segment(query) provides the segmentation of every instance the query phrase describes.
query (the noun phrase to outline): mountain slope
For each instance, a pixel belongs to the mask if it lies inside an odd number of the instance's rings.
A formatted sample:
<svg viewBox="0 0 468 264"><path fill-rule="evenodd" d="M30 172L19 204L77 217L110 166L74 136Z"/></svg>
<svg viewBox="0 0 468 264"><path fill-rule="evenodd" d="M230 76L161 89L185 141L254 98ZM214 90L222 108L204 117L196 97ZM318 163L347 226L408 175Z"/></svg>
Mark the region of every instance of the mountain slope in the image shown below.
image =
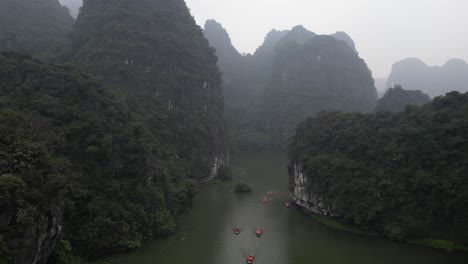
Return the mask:
<svg viewBox="0 0 468 264"><path fill-rule="evenodd" d="M159 134L159 125L154 118L159 115L168 115L168 125L174 131L163 138L175 146L179 158L193 164L193 177L203 181L211 179L216 176L221 165L226 163L227 153L226 135L223 113L223 99L221 75L217 66L214 51L203 36L202 31L196 24L183 0L148 0L135 2L130 0L103 1L87 1L82 8L72 38L72 60L102 77L106 88L125 100L129 106L141 119L154 134ZM160 107L165 107L168 113L160 113Z"/></svg>
<svg viewBox="0 0 468 264"><path fill-rule="evenodd" d="M53 58L57 56L57 52L64 46L68 35L71 31L75 20L71 17L66 8L61 5L58 0L2 0L0 3L0 51L17 51L33 55L40 58L47 59Z"/></svg>

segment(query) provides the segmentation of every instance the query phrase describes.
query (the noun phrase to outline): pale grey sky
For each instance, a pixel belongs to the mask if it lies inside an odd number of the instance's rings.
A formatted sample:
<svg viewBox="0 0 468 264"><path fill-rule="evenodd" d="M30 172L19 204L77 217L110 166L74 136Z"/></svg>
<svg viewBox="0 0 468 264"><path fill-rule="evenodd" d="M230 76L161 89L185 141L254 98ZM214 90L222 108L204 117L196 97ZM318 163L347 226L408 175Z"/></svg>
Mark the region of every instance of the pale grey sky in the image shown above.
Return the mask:
<svg viewBox="0 0 468 264"><path fill-rule="evenodd" d="M468 0L186 0L187 4L191 10L199 25L203 25L206 19L214 18L227 29L236 48L241 52L253 52L261 44L266 33L273 29L288 29L300 23L310 30L320 34L329 34L338 31L345 31L353 38L360 54L366 61L373 72L374 77L387 77L394 62L409 57L417 57L431 65L443 65L447 60L455 57L468 60Z"/></svg>
<svg viewBox="0 0 468 264"><path fill-rule="evenodd" d="M448 59L455 58L468 59L468 0L185 0L198 24L203 27L205 20L214 18L227 29L236 48L241 52L251 53L262 43L265 36L271 29L289 29L299 24L318 34L329 34L338 31L345 31L353 38L360 54L366 61L373 72L374 77L387 77L394 62L409 57L417 57L431 65L443 65ZM82 1L80 0L61 0L61 2Z"/></svg>

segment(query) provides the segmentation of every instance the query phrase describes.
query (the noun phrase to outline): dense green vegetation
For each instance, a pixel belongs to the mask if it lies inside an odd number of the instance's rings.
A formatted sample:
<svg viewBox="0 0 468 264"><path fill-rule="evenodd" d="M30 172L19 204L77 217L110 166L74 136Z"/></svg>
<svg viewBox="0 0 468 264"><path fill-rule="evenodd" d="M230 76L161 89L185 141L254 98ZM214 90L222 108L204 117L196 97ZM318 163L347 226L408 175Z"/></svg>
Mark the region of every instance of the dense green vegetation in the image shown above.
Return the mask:
<svg viewBox="0 0 468 264"><path fill-rule="evenodd" d="M2 0L0 3L0 51L16 51L32 55L42 59L57 59L60 55L60 51L64 48L67 37L71 31L74 23L74 19L70 15L68 11L65 7L61 6L58 0Z"/></svg>
<svg viewBox="0 0 468 264"><path fill-rule="evenodd" d="M61 165L61 160L50 156L45 145L31 141L31 134L27 132L33 128L25 125L27 117L21 115L13 111L2 111L0 113L0 209L2 216L0 220L0 263L13 263L13 251L8 249L13 246L17 248L28 245L28 241L23 240L22 237L27 236L37 228L45 216L48 221L52 221L52 216L47 213L52 211L54 206L60 206L59 199L64 182ZM13 240L14 245L8 245L7 242ZM0 97L0 101L6 98ZM2 62L0 67L4 66Z"/></svg>
<svg viewBox="0 0 468 264"><path fill-rule="evenodd" d="M57 159L54 164L65 171L66 179L65 185L62 189L65 195L64 239L69 240L76 253L86 257L113 251L138 248L144 238L169 234L175 227L173 218L189 205L196 190L196 182L188 165L178 161L172 147L149 133L145 126L132 118L126 105L114 100L96 81L69 65L49 66L21 55L4 53L0 59L0 73L3 77L1 84L0 109L16 112L25 117L23 133L46 146ZM39 194L52 194L53 192L46 190L38 190Z"/></svg>
<svg viewBox="0 0 468 264"><path fill-rule="evenodd" d="M214 52L202 34L201 28L197 26L183 0L164 1L160 0L148 0L136 2L131 0L110 1L88 1L83 6L73 33L70 58L88 71L101 77L104 88L126 103L137 119L155 136L162 136L164 141L174 146L178 157L184 162L190 164L191 169L190 173L202 179L209 175L216 159L220 165L225 162L227 147L220 73L217 67ZM167 111L160 111L163 106Z"/></svg>
<svg viewBox="0 0 468 264"><path fill-rule="evenodd" d="M413 91L405 90L399 85L397 85L392 88L388 89L385 94L378 102L376 107L376 111L380 111L399 112L404 110L406 106L410 105L417 106L421 106L431 101L430 97L420 91Z"/></svg>
<svg viewBox="0 0 468 264"><path fill-rule="evenodd" d="M48 65L18 53L2 53L0 57L0 110L3 115L10 114L22 120L20 127L10 122L1 123L14 135L25 138L27 146L37 146L40 155L50 155L50 173L33 168L40 176L60 179L58 188L51 179L31 186L29 178L39 179L10 170L1 171L1 186L9 191L1 198L2 220L21 214L28 221L30 213L18 205L29 207L37 223L27 227L36 230L25 235L15 232L16 238L11 235L15 227L10 223L2 223L0 249L5 259L7 249L18 262L32 262L25 258L40 252L39 261L45 261L56 244L50 263L80 263L77 257L90 258L112 252L138 249L144 239L169 235L175 230L175 217L190 205L199 183L208 181L218 176L229 179L231 175L226 163L227 152L220 73L217 67L214 53L182 0L108 1L86 1L72 33L71 28L74 21L57 0L24 1L26 0L1 2L0 50L16 50L49 60L59 60L67 63L60 65ZM31 248L30 253L16 251L16 241L33 244L34 235L44 236L46 241ZM5 143L5 157L15 157L15 141ZM43 218L50 222L46 227L61 231L60 242L55 231L39 229ZM36 195L35 199L18 197L14 188L21 190L20 195ZM28 161L19 155L15 161L26 165ZM70 42L64 42L71 31Z"/></svg>
<svg viewBox="0 0 468 264"><path fill-rule="evenodd" d="M409 238L427 237L446 240L468 245L468 211L460 209L468 207L468 139L468 95L454 92L437 98L431 103L420 108L408 107L404 112L396 113L383 112L371 114L322 113L300 124L295 135L291 141L289 150L292 164L303 164L303 170L308 180L307 188L309 192L325 199L345 222L361 227L370 228L383 233L392 239L403 241Z"/></svg>

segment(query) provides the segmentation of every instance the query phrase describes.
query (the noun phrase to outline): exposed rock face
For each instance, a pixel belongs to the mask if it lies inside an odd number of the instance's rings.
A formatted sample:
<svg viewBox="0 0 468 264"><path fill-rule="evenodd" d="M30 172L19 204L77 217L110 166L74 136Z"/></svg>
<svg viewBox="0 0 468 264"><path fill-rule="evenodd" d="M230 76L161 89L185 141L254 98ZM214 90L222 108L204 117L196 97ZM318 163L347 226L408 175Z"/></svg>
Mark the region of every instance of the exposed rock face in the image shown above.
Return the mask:
<svg viewBox="0 0 468 264"><path fill-rule="evenodd" d="M132 110L142 115L149 113L157 114L158 110L155 106L165 106L170 113L174 134L166 138L177 146L178 156L193 163L197 171L205 176L198 175L203 182L209 176L215 159L226 164L228 147L225 135L224 108L221 75L216 64L217 60L213 50L204 37L201 28L197 26L183 0L172 0L136 1L130 0L108 1L98 1L85 1L72 36L72 60L91 69L103 77L106 88L126 97ZM151 129L158 126L147 119L143 120ZM158 133L156 127L152 133Z"/></svg>
<svg viewBox="0 0 468 264"><path fill-rule="evenodd" d="M422 61L416 58L409 58L394 64L390 75L387 82L387 87L392 87L397 84L401 85L408 90L420 90L433 98L437 96L444 95L449 92L454 91L464 92L468 91L468 65L465 61L458 59L449 60L446 64L441 67L437 66L429 66Z"/></svg>
<svg viewBox="0 0 468 264"><path fill-rule="evenodd" d="M376 111L380 111L399 112L404 110L406 106L411 105L416 106L420 106L430 102L431 100L429 96L425 94L420 91L412 91L404 90L399 84L394 87L389 89L385 94L378 102L376 107Z"/></svg>
<svg viewBox="0 0 468 264"><path fill-rule="evenodd" d="M313 213L322 215L330 217L338 217L335 207L332 202L310 191L310 184L314 183L309 183L303 171L303 166L298 162L293 162L291 166L289 167L290 191L291 198L295 201L296 204L308 211Z"/></svg>
<svg viewBox="0 0 468 264"><path fill-rule="evenodd" d="M67 9L61 5L58 0L2 0L0 3L0 51L16 51L30 54L43 59L50 59L56 56L60 48L64 46L68 35L71 31L75 20L70 15Z"/></svg>
<svg viewBox="0 0 468 264"><path fill-rule="evenodd" d="M19 264L45 264L53 250L57 240L61 232L61 228L63 220L63 202L59 200L51 200L44 209L38 206L32 208L34 212L32 215L34 220L25 228L18 222L17 213L14 209L0 214L0 234L6 242L14 258L14 263Z"/></svg>

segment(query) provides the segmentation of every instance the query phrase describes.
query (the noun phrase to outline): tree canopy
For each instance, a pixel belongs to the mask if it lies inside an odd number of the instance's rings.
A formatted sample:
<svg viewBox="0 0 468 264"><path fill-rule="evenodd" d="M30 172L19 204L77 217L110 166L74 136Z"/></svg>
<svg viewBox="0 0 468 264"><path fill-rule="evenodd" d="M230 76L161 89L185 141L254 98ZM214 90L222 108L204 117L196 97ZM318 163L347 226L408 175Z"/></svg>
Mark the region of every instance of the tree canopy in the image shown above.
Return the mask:
<svg viewBox="0 0 468 264"><path fill-rule="evenodd" d="M404 112L396 113L381 112L374 114L366 114L322 113L305 121L298 126L289 146L291 165L302 164L304 172L308 180L307 190L335 205L336 214L347 222L366 228L377 230L394 239L405 240L412 237L443 239L468 244L468 211L460 209L468 207L468 94L453 92L443 97L434 98L434 101L421 107L407 107Z"/></svg>

